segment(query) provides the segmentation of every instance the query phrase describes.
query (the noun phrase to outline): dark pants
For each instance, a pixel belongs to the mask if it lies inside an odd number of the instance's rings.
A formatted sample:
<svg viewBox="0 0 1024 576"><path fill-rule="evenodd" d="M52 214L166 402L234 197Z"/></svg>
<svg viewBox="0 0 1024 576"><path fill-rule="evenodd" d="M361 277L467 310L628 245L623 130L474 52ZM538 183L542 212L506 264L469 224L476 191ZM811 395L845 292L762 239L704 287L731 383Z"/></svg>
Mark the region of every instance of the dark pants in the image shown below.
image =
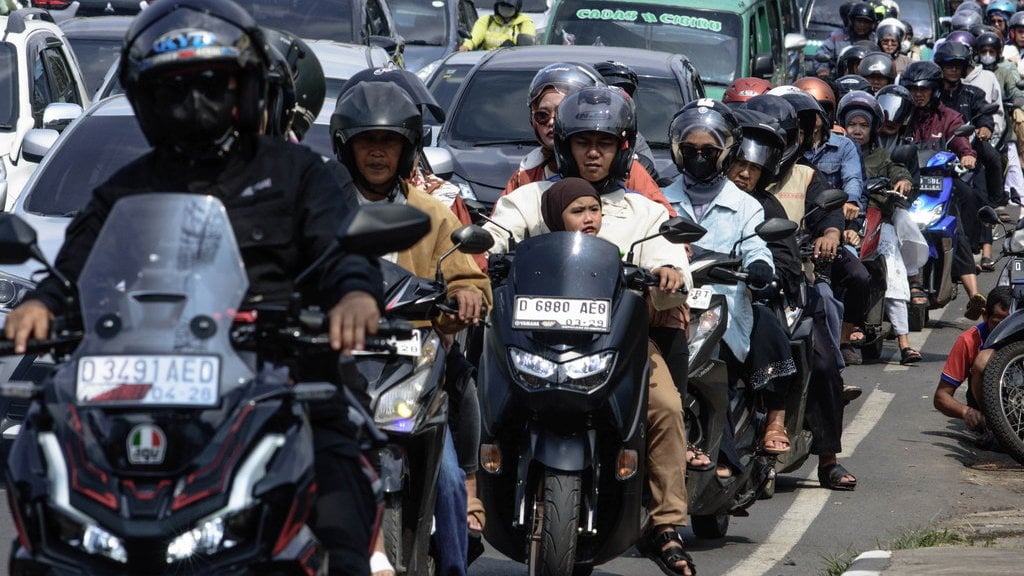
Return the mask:
<svg viewBox="0 0 1024 576"><path fill-rule="evenodd" d="M977 212L977 198L967 184L954 179L954 201L950 207L950 214L956 218L958 229L952 264L950 272L951 278L954 282L959 282L962 275L975 274L977 271L973 256L971 230L979 235L980 223L978 218L963 217L965 215Z"/></svg>
<svg viewBox="0 0 1024 576"><path fill-rule="evenodd" d="M865 317L869 302L869 287L871 278L869 273L859 258L846 249L841 247L833 261L831 272L831 285L837 299L842 301L844 305L843 321L859 325Z"/></svg>
<svg viewBox="0 0 1024 576"><path fill-rule="evenodd" d="M978 163L984 170L983 174L977 174L984 177L977 183L985 187L984 194L980 196L984 199L983 204L987 204L993 207L1004 206L1009 200L1004 188L1003 165L1002 156L990 142L978 140L976 137L972 145L977 155Z"/></svg>
<svg viewBox="0 0 1024 576"><path fill-rule="evenodd" d="M812 373L806 406L806 420L813 437L810 453L816 455L841 453L841 437L843 424L844 406L841 396L843 384L841 373L842 365L838 362L839 355L828 327L826 306L834 305L826 285L820 284L808 291L808 300L807 309L812 311L814 317Z"/></svg>

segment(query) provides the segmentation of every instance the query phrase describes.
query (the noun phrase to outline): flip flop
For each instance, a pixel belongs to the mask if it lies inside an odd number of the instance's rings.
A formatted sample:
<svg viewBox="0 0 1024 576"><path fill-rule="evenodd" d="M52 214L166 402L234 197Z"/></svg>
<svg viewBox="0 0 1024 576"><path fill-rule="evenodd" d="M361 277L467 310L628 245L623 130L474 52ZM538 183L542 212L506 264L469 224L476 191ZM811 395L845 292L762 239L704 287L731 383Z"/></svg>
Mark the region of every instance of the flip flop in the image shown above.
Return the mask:
<svg viewBox="0 0 1024 576"><path fill-rule="evenodd" d="M824 488L840 491L852 491L856 489L857 483L856 478L852 482L843 480L844 476L853 476L840 463L836 463L822 467L818 467L817 472L820 485Z"/></svg>

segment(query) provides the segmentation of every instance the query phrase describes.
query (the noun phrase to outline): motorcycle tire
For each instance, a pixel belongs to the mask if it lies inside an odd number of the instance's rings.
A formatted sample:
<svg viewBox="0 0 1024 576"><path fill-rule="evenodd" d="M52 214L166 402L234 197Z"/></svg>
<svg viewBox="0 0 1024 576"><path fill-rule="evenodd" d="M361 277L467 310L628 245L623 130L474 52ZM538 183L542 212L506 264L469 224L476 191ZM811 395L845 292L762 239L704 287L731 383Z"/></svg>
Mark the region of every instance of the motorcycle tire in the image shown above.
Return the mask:
<svg viewBox="0 0 1024 576"><path fill-rule="evenodd" d="M384 538L385 552L395 569L395 574L403 574L407 572L407 567L404 562L403 552L405 548L401 497L391 497L386 499L384 511L381 523L381 528Z"/></svg>
<svg viewBox="0 0 1024 576"><path fill-rule="evenodd" d="M731 517L727 514L719 514L715 515L691 515L691 527L696 537L702 539L720 539L725 537L727 533Z"/></svg>
<svg viewBox="0 0 1024 576"><path fill-rule="evenodd" d="M573 576L576 557L581 495L581 480L578 474L563 474L545 470L543 490L543 502L538 503L537 510L542 510L540 520L541 540L532 547L529 562L531 576Z"/></svg>
<svg viewBox="0 0 1024 576"><path fill-rule="evenodd" d="M1013 458L1019 462L1024 463L1024 340L1008 344L993 354L984 373L982 406L987 425L999 442Z"/></svg>

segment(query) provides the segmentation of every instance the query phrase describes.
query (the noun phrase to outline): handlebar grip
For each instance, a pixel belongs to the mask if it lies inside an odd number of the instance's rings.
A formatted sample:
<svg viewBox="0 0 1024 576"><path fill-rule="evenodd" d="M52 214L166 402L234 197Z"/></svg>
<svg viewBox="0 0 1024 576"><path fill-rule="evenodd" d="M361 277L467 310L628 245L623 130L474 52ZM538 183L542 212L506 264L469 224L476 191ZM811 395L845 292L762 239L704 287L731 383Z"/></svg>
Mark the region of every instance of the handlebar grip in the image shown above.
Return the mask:
<svg viewBox="0 0 1024 576"><path fill-rule="evenodd" d="M394 320L382 319L378 325L377 335L367 338L368 343L370 338L374 338L384 340L388 338L407 339L412 337L413 333L413 327L409 322Z"/></svg>

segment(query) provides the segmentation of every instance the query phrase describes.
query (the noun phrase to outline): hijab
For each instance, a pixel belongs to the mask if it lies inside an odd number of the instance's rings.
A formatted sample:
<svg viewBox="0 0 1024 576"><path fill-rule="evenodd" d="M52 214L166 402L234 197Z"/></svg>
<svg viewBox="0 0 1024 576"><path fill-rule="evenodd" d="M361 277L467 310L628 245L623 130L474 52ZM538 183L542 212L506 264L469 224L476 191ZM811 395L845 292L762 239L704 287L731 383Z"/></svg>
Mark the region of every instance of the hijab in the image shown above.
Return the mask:
<svg viewBox="0 0 1024 576"><path fill-rule="evenodd" d="M565 209L574 201L582 197L592 197L600 201L600 196L592 184L584 179L576 177L562 178L543 193L541 211L544 222L551 231L566 231L562 215Z"/></svg>

